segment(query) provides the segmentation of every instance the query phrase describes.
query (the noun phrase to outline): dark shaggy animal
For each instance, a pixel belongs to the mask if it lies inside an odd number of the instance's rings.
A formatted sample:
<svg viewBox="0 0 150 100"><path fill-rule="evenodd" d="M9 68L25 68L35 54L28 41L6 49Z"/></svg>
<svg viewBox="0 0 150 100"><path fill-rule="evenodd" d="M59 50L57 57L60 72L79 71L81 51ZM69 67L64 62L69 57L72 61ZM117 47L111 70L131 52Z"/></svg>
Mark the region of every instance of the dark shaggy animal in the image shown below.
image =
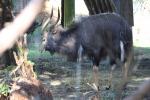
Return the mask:
<svg viewBox="0 0 150 100"><path fill-rule="evenodd" d="M101 14L93 15L88 17L84 17L78 22L76 22L67 29L65 29L58 25L56 26L52 26L52 28L50 28L50 33L46 33L44 34L46 37L43 42L45 50L46 50L52 53L56 52L62 54L67 55L69 60L76 60L78 56L78 51L80 46L81 47L83 48L84 55L85 54L92 60L93 64L93 69L95 73L94 77L98 77L97 76L97 72L98 68L97 67L102 58L104 58L108 56L110 59L110 63L113 67L112 68L113 71L115 65L121 66L125 65L124 70L124 76L125 80L127 78L128 68L129 65L127 64L131 59L133 43L132 40L132 31L130 27L124 19L120 16L114 13L104 13L106 14ZM97 79L95 78L95 83L97 86L98 82L96 82Z"/></svg>

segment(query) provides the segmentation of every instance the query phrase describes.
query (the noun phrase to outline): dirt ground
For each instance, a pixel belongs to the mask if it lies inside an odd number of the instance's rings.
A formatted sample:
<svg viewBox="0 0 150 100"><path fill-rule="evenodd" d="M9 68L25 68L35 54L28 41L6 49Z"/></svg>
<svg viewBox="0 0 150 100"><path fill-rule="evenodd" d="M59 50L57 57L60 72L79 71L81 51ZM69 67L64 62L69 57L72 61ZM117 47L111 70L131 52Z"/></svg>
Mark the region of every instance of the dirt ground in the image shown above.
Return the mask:
<svg viewBox="0 0 150 100"><path fill-rule="evenodd" d="M91 96L95 95L95 91L87 84L92 84L92 64L90 60L84 60L84 62L79 67L78 63L68 62L66 60L63 56L53 55L55 56L51 56L48 58L44 58L40 56L31 59L35 64L34 68L36 73L38 77L43 83L47 88L49 88L52 93L54 100L91 100ZM122 93L122 97L124 98L129 95L130 95L135 92L140 84L146 80L150 80L150 66L149 68L150 62L150 50L148 49L139 48L135 50L135 60L137 67L138 65L137 72L131 75L126 88L124 92ZM99 94L101 98L101 100L114 100L116 94L115 90L115 86L119 84L122 79L122 75L121 68L117 68L113 73L113 76L112 87L108 90L105 88L108 87L108 81L110 72L110 68L105 60L100 64L99 69L99 78L100 90ZM0 82L8 75L2 71L0 71ZM148 99L144 99L146 100L150 100L150 98ZM138 60L136 59L139 58Z"/></svg>
<svg viewBox="0 0 150 100"><path fill-rule="evenodd" d="M92 66L91 61L87 60L85 60L79 67L77 63L67 62L66 61L61 55L61 57L56 55L57 56L53 56L48 59L40 58L40 57L33 60L36 64L35 69L37 73L39 79L43 81L43 82L52 92L54 99L55 100L90 100L90 99L95 93L95 91L87 84L92 84ZM150 62L150 52L148 51L144 52L146 51L142 49L137 49L135 53L135 58L136 66L138 66L137 71L137 72L131 75L128 81L127 87L126 88L122 95L123 98L129 95L130 95L136 91L138 87L142 82L146 80L150 80L150 66L149 68ZM115 100L115 86L119 84L122 79L122 75L121 68L117 68L113 73L113 80L112 84L113 84L111 89L107 90L106 87L108 87L108 83L109 78L110 68L107 63L108 62L103 61L99 67L99 76L100 91L99 93L102 99L103 100Z"/></svg>

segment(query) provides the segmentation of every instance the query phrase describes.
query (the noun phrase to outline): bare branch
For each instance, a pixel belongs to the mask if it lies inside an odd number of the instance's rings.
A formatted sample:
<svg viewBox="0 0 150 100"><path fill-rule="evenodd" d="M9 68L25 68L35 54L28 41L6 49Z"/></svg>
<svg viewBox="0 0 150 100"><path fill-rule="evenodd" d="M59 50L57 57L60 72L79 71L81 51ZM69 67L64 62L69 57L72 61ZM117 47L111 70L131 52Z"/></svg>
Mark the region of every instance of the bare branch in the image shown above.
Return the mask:
<svg viewBox="0 0 150 100"><path fill-rule="evenodd" d="M143 100L145 96L149 94L150 92L150 80L145 82L144 82L134 94L130 96L123 100Z"/></svg>
<svg viewBox="0 0 150 100"><path fill-rule="evenodd" d="M15 42L17 41L18 37L22 36L25 32L31 25L35 19L37 15L38 15L41 10L45 0L32 0L25 8L15 19L10 25L5 27L5 28L0 31L0 54L1 54L6 50L12 47Z"/></svg>

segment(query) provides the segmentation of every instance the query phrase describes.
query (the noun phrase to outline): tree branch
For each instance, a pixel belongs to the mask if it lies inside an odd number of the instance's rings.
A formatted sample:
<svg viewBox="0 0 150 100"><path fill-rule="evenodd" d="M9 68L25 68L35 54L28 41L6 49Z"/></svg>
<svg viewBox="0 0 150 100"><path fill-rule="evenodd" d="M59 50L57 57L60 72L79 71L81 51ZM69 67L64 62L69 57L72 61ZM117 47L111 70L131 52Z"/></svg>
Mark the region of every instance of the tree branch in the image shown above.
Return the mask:
<svg viewBox="0 0 150 100"><path fill-rule="evenodd" d="M25 32L31 25L35 19L37 15L38 15L41 10L45 0L32 0L25 8L15 19L10 25L5 27L5 28L0 31L0 54L1 54L6 50L12 47L18 38L18 37L22 36Z"/></svg>

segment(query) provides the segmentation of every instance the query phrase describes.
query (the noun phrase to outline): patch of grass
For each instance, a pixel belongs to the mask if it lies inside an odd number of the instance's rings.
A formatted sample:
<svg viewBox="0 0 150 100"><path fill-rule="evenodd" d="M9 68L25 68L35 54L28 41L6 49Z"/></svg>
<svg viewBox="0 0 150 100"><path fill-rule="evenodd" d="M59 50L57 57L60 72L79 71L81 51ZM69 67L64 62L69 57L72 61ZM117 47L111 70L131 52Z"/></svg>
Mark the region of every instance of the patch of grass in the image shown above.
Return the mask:
<svg viewBox="0 0 150 100"><path fill-rule="evenodd" d="M4 96L8 96L9 91L10 91L9 87L10 86L5 83L1 83L0 86L0 94L3 94Z"/></svg>
<svg viewBox="0 0 150 100"><path fill-rule="evenodd" d="M13 66L8 66L6 67L5 67L4 71L13 71L11 70L15 67Z"/></svg>
<svg viewBox="0 0 150 100"><path fill-rule="evenodd" d="M51 56L52 55L48 52L42 52L42 53L39 51L35 49L31 49L30 51L29 49L29 53L28 58L31 59L35 59L40 57L41 58L50 58Z"/></svg>
<svg viewBox="0 0 150 100"><path fill-rule="evenodd" d="M150 47L134 47L135 53L137 51L138 52L139 51L145 54L150 54Z"/></svg>

